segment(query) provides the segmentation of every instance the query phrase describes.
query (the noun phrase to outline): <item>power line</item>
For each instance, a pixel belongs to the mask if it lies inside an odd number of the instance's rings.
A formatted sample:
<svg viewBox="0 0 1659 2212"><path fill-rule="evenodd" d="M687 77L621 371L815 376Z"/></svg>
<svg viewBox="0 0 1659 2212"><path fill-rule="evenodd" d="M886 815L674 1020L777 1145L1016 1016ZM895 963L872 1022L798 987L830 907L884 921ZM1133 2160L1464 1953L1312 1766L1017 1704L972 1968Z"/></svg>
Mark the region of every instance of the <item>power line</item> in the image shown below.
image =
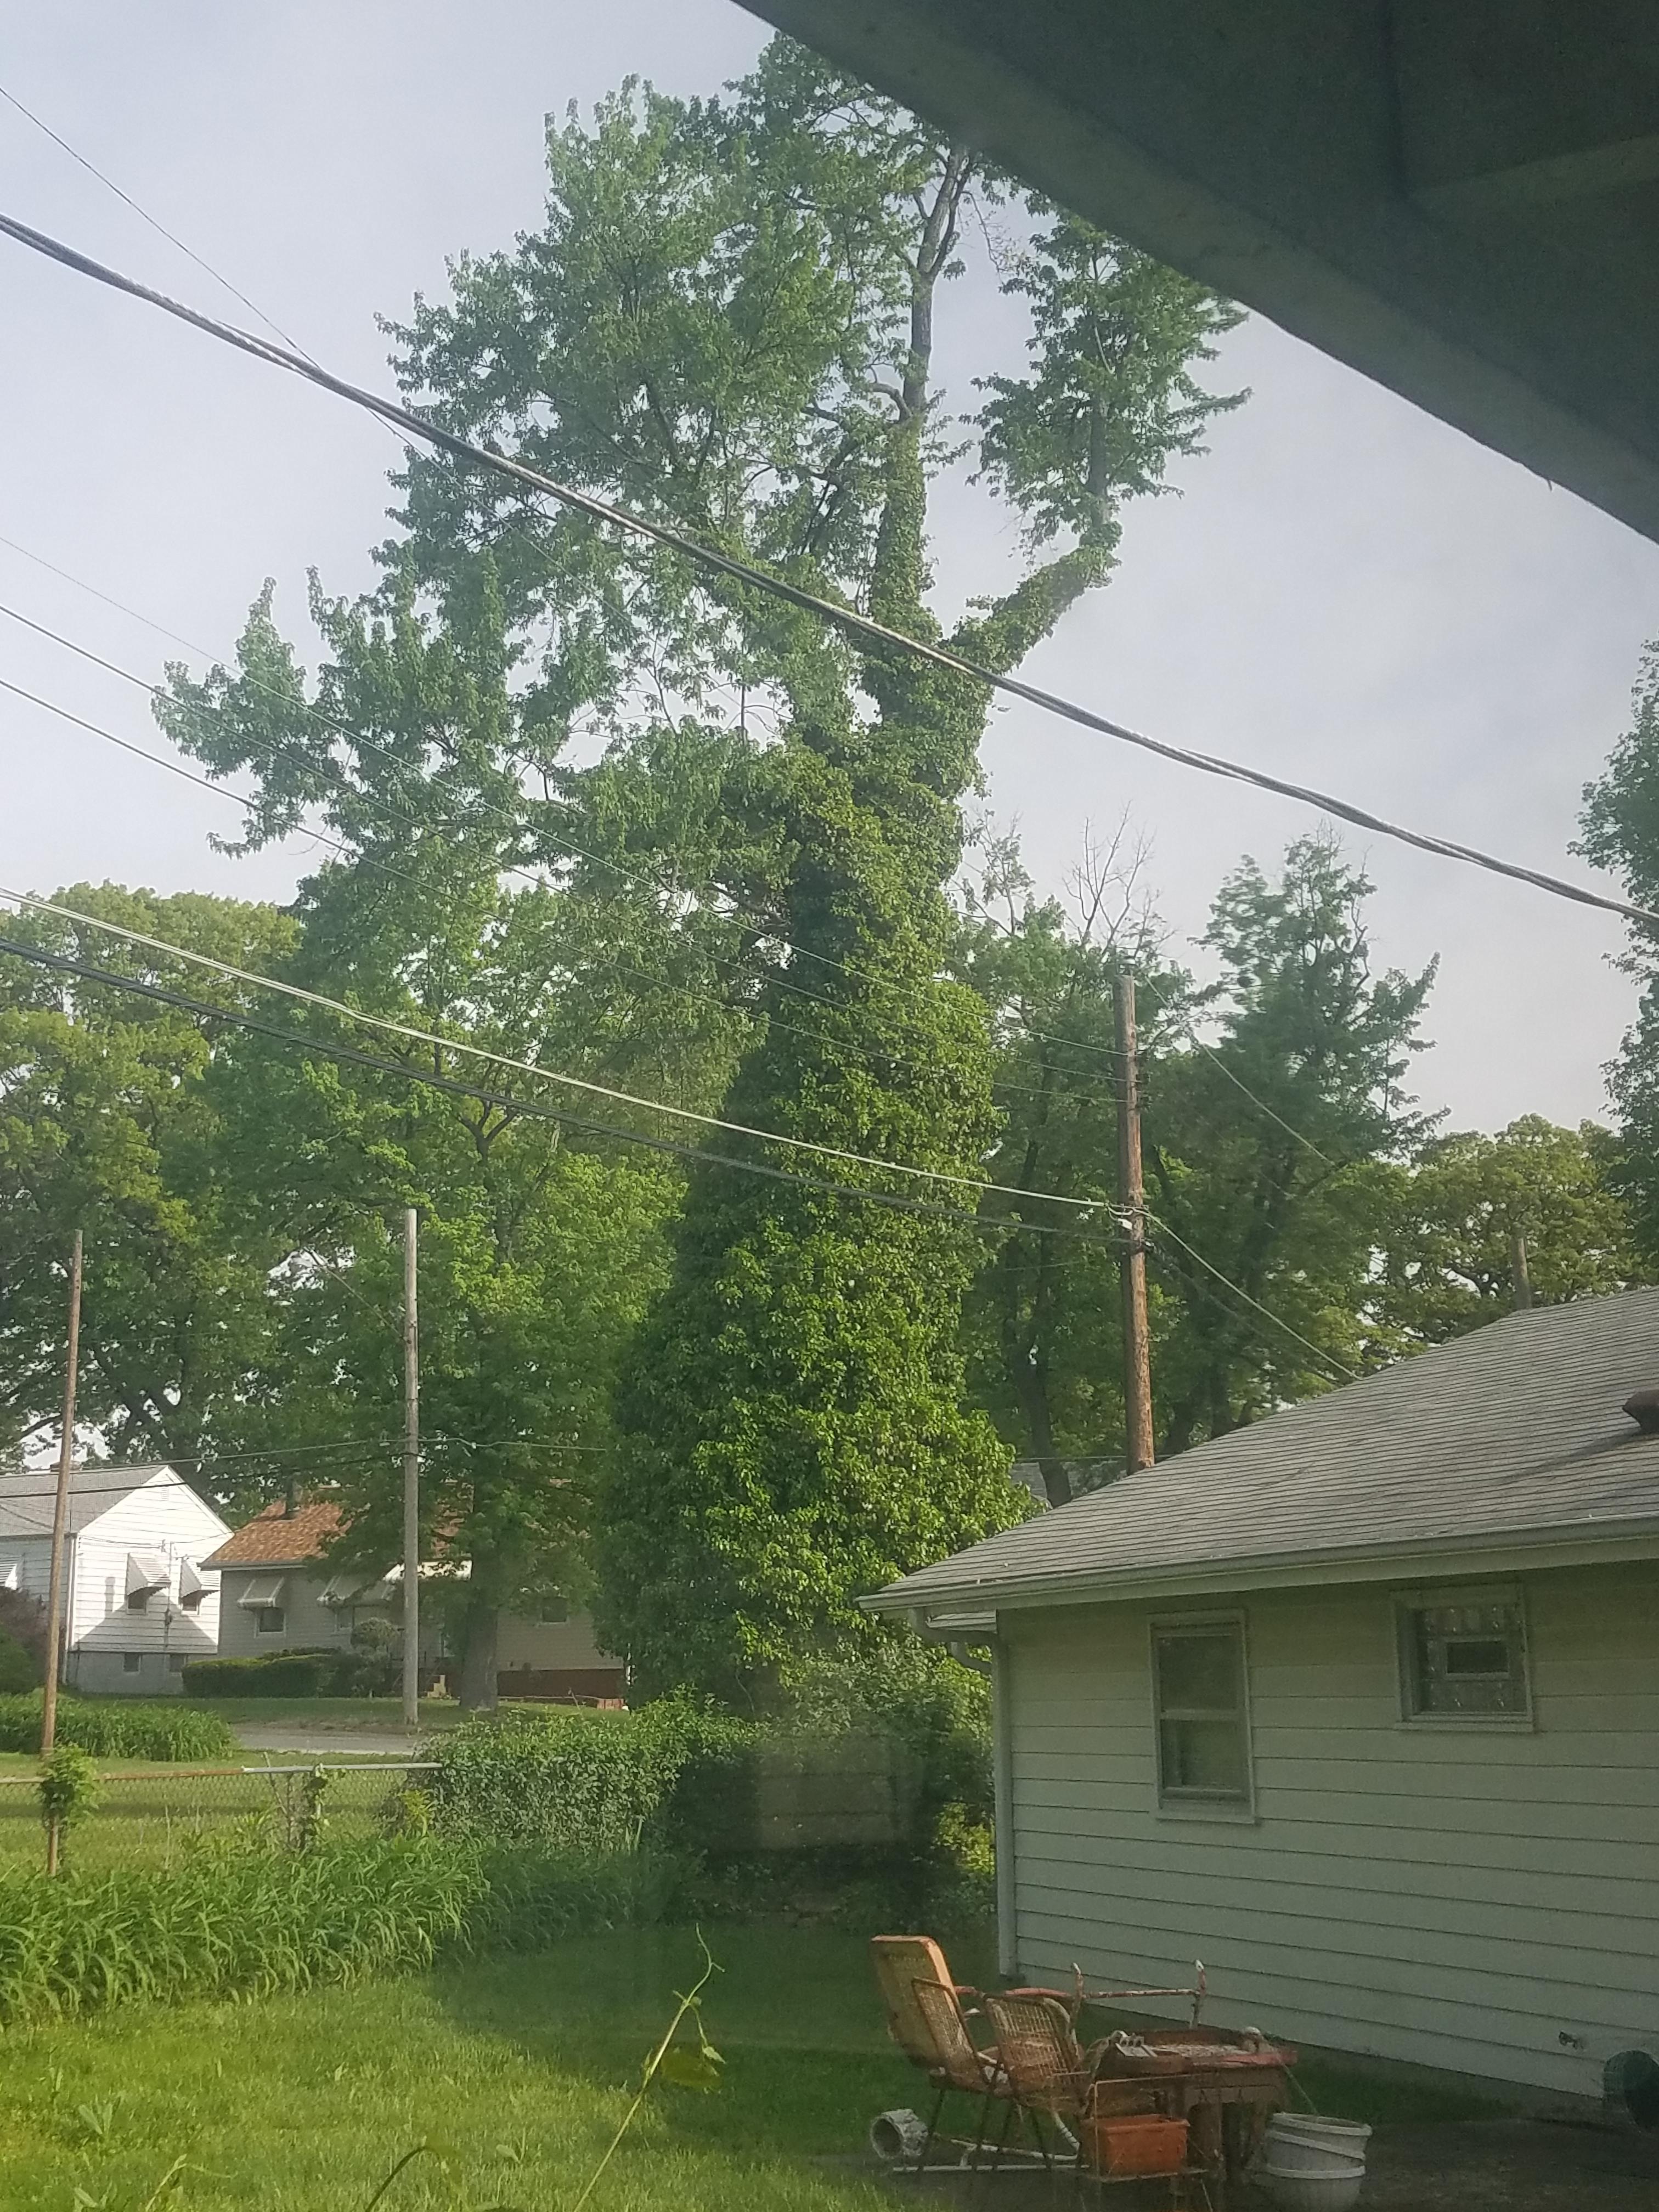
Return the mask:
<svg viewBox="0 0 1659 2212"><path fill-rule="evenodd" d="M138 758L258 816L260 801L143 747L10 680L0 677L0 688ZM713 993L635 968L614 957L598 963L637 983L726 1012L763 1019L769 1027L822 1042L817 1033L758 1006L719 999ZM166 690L0 601L1 614L159 699L171 699ZM361 865L419 889L417 878L301 819L295 819L287 835L308 836L343 858L348 865ZM877 1060L923 1068L932 1064L919 1054L892 1052L876 1054L853 1043L836 1048L869 1064ZM376 810L365 794L337 771L307 756L295 755L307 768L322 768L332 781L373 814ZM519 877L535 889L546 889L543 878L519 865L502 861L500 872ZM838 1012L834 1002L775 976L778 987ZM1037 1087L995 1078L995 1087L1038 1095ZM265 749L285 757L292 750L273 739L264 741ZM718 966L735 969L738 963L710 952L705 955ZM466 827L452 816L439 816L439 823L458 829Z"/></svg>
<svg viewBox="0 0 1659 2212"><path fill-rule="evenodd" d="M224 962L29 893L0 886L0 897L209 970L230 980L276 994L403 1039L507 1068L539 1080L556 1082L584 1093L713 1129L866 1168L969 1190L976 1195L993 1194L1091 1209L1095 1202L1060 1198L945 1170L918 1167L735 1121L690 1109L641 1097L627 1091L349 1006L344 1001Z"/></svg>
<svg viewBox="0 0 1659 2212"><path fill-rule="evenodd" d="M1073 1238L1112 1252L1116 1243L1071 1224L1030 1222L1017 1217L984 1215L936 1202L849 1185L575 1115L544 1101L494 1091L435 1072L383 1060L340 1042L320 1040L244 1012L221 1006L21 941L0 937L0 954L175 1008L201 1019L222 1022L263 1035L304 1053L365 1068L396 1080L475 1100L514 1115L547 1120L590 1135L630 1144L698 1164L711 1164L888 1208L957 1222L983 1232ZM1109 1212L1107 1200L1059 1200L1088 1212ZM1016 1193L1023 1197L1042 1199L1043 1194Z"/></svg>
<svg viewBox="0 0 1659 2212"><path fill-rule="evenodd" d="M398 402L339 378L297 353L192 309L9 216L0 215L0 232L75 272L149 304L254 358L300 376L417 439L613 528L628 532L692 559L713 573L783 600L885 652L899 652L1101 734L1200 772L1261 788L1420 850L1474 866L1659 932L1659 914L1449 839L1410 829L1337 797L1240 763L1168 744L1008 674L986 668L952 651L896 631L855 608L836 603L701 542L688 533L561 483L516 459L480 447Z"/></svg>
<svg viewBox="0 0 1659 2212"><path fill-rule="evenodd" d="M1170 1241L1220 1284L1310 1353L1327 1368L1333 1369L1344 1382L1358 1381L1358 1375L1306 1337L1231 1279L1159 1218L1143 1207L1142 1217L1156 1231Z"/></svg>

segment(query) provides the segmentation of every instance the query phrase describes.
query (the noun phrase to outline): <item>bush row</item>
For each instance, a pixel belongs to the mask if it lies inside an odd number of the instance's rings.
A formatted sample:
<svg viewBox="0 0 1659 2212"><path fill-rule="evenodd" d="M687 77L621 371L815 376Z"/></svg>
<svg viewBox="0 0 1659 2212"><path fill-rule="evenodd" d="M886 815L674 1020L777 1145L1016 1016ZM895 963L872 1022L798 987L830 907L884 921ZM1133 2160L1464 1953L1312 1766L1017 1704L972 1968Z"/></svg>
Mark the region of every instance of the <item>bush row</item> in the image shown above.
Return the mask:
<svg viewBox="0 0 1659 2212"><path fill-rule="evenodd" d="M227 1723L218 1716L195 1711L178 1703L115 1700L90 1702L59 1693L56 1738L97 1757L130 1758L137 1760L210 1763L238 1759L240 1750ZM42 1696L37 1690L31 1694L0 1696L0 1752L39 1752L41 1739Z"/></svg>
<svg viewBox="0 0 1659 2212"><path fill-rule="evenodd" d="M252 1697L295 1698L364 1696L386 1693L391 1686L386 1662L380 1656L351 1650L293 1650L264 1655L191 1661L182 1671L185 1694L205 1698Z"/></svg>
<svg viewBox="0 0 1659 2212"><path fill-rule="evenodd" d="M641 1854L581 1861L553 1853L504 1855L425 1836L365 1844L324 1845L297 1856L252 1844L210 1847L168 1873L131 1869L104 1875L0 1876L0 2025L137 2002L259 1996L426 1967L445 1953L537 1948L565 1936L662 1918L680 1879L675 1868Z"/></svg>

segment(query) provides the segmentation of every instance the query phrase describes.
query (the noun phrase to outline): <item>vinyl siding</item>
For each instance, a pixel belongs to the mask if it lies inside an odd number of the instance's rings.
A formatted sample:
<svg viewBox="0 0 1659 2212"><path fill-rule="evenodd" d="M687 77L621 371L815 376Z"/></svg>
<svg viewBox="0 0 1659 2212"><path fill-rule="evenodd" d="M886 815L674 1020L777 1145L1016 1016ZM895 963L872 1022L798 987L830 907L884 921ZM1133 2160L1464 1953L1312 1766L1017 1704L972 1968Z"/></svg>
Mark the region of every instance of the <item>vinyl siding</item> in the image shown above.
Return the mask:
<svg viewBox="0 0 1659 2212"><path fill-rule="evenodd" d="M1142 1604L1003 1614L1010 1652L1016 1927L1020 1972L1032 1980L1065 1980L1076 1960L1095 1985L1187 1983L1195 1955L1206 1964L1212 2018L1305 2041L1566 2092L1598 2095L1607 2058L1632 2046L1659 2051L1659 1568L1647 1565L1546 1572L1522 1578L1534 1708L1531 1728L1401 1721L1393 1591L1370 1584L1157 1607ZM1225 1610L1245 1618L1255 1799L1254 1820L1167 1814L1157 1805L1149 1660L1149 1621Z"/></svg>
<svg viewBox="0 0 1659 2212"><path fill-rule="evenodd" d="M155 1695L178 1693L183 1684L170 1659L212 1656L217 1644L220 1595L217 1572L201 1569L201 1562L226 1539L227 1525L183 1482L149 1481L118 1499L70 1540L66 1676L73 1686L87 1692ZM125 1592L126 1559L132 1552L155 1552L165 1557L169 1571L168 1587L152 1595L143 1612L128 1608ZM198 1569L207 1589L198 1607L186 1611L179 1601L179 1568L185 1559ZM127 1654L139 1655L137 1674L128 1673L122 1661Z"/></svg>
<svg viewBox="0 0 1659 2212"><path fill-rule="evenodd" d="M220 1617L219 1654L228 1657L268 1656L287 1650L349 1650L354 1620L353 1608L324 1605L321 1599L336 1570L315 1571L268 1566L228 1568L222 1571L223 1595ZM284 1628L279 1635L261 1635L257 1632L255 1611L240 1602L252 1584L267 1584L275 1578L281 1578ZM386 1607L365 1608L365 1617L389 1618Z"/></svg>

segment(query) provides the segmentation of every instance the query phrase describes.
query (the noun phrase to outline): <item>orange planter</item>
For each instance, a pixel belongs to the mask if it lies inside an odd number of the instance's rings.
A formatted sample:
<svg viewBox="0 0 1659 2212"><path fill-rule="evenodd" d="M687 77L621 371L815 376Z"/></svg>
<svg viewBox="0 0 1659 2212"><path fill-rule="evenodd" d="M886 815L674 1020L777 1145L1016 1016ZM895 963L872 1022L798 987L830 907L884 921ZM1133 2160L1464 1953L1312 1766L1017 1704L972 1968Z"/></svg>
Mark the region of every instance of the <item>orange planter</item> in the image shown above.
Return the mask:
<svg viewBox="0 0 1659 2212"><path fill-rule="evenodd" d="M1188 2122L1154 2115L1090 2118L1084 2122L1085 2155L1096 2172L1115 2178L1170 2174L1180 2171L1185 2162L1188 2138Z"/></svg>

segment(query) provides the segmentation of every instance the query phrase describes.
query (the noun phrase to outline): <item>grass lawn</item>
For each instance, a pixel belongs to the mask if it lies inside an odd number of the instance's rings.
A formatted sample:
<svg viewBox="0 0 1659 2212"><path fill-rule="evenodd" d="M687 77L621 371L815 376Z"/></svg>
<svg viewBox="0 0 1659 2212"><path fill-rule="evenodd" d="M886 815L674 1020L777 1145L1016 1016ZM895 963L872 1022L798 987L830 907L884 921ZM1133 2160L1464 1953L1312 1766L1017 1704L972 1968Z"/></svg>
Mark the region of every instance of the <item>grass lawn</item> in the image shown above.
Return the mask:
<svg viewBox="0 0 1659 2212"><path fill-rule="evenodd" d="M91 2204L137 2212L176 2157L190 2162L177 2204L200 2212L257 2206L301 2212L359 2212L400 2154L430 2137L453 2153L454 2191L430 2160L413 2164L385 2200L386 2212L471 2203L541 2212L569 2206L629 2104L643 2060L699 1966L695 1937L678 1929L581 1939L532 1959L484 1961L426 1978L233 2006L148 2010L8 2034L0 2078L0 2204L56 2212ZM711 2095L667 2086L655 2089L594 2199L594 2212L863 2211L891 2200L813 2157L858 2151L870 2117L890 2105L915 2103L921 2082L887 2045L860 1939L835 1933L721 1927L711 1946L724 1969L704 2001L708 2033L726 2059L725 2085ZM958 1946L965 1971L986 1972L989 1961Z"/></svg>
<svg viewBox="0 0 1659 2212"><path fill-rule="evenodd" d="M230 1727L292 1723L341 1733L400 1734L402 1727L402 1708L399 1698L187 1698L181 1701L191 1708L223 1718ZM420 1709L422 1729L434 1731L456 1725L464 1716L453 1699L422 1699Z"/></svg>
<svg viewBox="0 0 1659 2212"><path fill-rule="evenodd" d="M138 2212L177 2158L188 2161L175 2203L189 2212L361 2212L398 2157L426 2139L443 2146L451 2178L424 2157L407 2169L384 2201L386 2212L508 2206L515 2212L567 2212L628 2106L642 2063L700 1964L691 1932L674 1929L580 1939L532 1958L485 1961L419 1978L241 2004L146 2010L8 2034L0 2073L0 2204L47 2212ZM857 2154L874 2112L921 2100L926 2087L885 2042L861 1938L840 1932L720 1926L711 1945L722 1969L704 2001L708 2033L726 2059L725 2084L711 2095L665 2085L655 2089L592 2201L599 2212L873 2212L894 2201L836 2160ZM1454 2120L1486 2111L1468 2099L1309 2068L1305 2080L1325 2111L1370 2119ZM988 1979L994 1962L990 1939L951 1946L958 1972Z"/></svg>

